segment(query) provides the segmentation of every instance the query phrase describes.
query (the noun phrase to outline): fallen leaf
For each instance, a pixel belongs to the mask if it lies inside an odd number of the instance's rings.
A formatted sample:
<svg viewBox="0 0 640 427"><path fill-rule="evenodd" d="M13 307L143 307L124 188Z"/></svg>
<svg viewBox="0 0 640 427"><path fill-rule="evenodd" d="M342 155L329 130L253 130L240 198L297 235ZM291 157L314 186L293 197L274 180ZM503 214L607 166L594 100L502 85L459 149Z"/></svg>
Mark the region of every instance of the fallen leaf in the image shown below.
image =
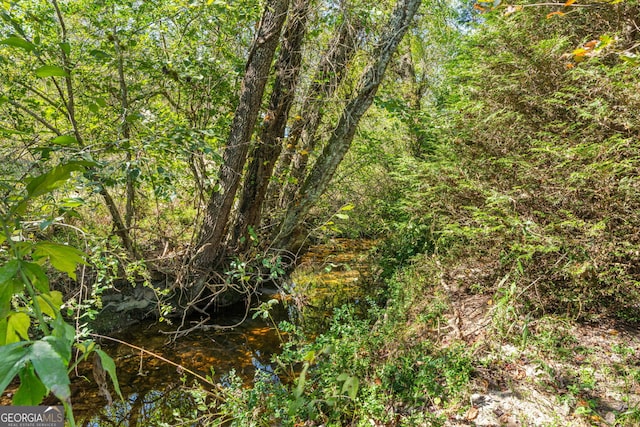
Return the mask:
<svg viewBox="0 0 640 427"><path fill-rule="evenodd" d="M546 18L549 19L554 16L563 16L564 14L563 12L557 11L556 12L552 12L546 15Z"/></svg>
<svg viewBox="0 0 640 427"><path fill-rule="evenodd" d="M595 40L595 39L584 44L583 47L586 49L591 49L595 47L599 42L599 40Z"/></svg>
<svg viewBox="0 0 640 427"><path fill-rule="evenodd" d="M465 416L465 419L469 421L474 420L479 414L479 409L473 406L471 407L470 407Z"/></svg>

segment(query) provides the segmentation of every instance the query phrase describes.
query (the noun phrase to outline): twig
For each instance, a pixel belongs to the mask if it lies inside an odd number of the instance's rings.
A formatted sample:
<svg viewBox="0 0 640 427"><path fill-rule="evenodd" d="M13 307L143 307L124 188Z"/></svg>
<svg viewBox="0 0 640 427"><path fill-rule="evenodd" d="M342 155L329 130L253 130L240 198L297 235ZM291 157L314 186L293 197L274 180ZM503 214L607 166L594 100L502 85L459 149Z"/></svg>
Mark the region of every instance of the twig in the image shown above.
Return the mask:
<svg viewBox="0 0 640 427"><path fill-rule="evenodd" d="M143 348L115 338L98 334L93 333L89 334L89 335L95 338L99 338L109 340L129 347L139 351L142 353L146 353L156 358L176 367L181 370L190 374L200 380L210 385L215 388L220 388L219 384L213 383L208 379L197 373L181 365Z"/></svg>

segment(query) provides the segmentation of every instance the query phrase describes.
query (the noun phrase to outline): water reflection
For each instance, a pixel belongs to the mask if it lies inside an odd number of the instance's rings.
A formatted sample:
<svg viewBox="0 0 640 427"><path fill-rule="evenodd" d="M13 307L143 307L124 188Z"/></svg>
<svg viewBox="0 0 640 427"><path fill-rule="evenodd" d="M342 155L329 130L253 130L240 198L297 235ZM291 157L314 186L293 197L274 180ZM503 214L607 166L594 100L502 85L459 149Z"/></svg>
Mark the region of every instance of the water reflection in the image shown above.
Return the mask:
<svg viewBox="0 0 640 427"><path fill-rule="evenodd" d="M78 377L73 383L74 412L79 425L90 427L115 426L137 426L162 425L163 421L175 419L176 414L195 413L204 400L195 397L182 386L192 386L195 381L186 373L156 358L125 345L105 342L102 347L116 360L119 381L125 402L115 399L112 405L107 405L104 397L100 396L94 381ZM196 331L172 343L161 331L171 330L167 324L144 323L118 334L117 338L150 351L181 365L203 376L209 376L216 382L222 380L222 376L232 370L247 383L251 382L256 371L267 373L278 380L269 362L272 354L281 347L277 333L260 319L249 319L241 326L234 329L210 332Z"/></svg>

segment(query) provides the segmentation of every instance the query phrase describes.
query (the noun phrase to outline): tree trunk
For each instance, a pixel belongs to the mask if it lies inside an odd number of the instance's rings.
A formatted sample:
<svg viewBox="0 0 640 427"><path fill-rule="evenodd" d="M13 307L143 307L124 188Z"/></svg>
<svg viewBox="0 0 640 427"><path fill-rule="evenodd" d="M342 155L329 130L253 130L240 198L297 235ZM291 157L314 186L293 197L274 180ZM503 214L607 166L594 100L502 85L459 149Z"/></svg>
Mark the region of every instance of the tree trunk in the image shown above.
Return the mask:
<svg viewBox="0 0 640 427"><path fill-rule="evenodd" d="M242 83L239 103L236 109L218 177L217 188L212 195L207 207L200 232L194 263L197 268L206 272L211 270L221 253L222 243L226 233L230 214L247 156L249 144L253 130L260 108L263 94L274 54L287 13L288 0L268 0L246 65L246 70Z"/></svg>
<svg viewBox="0 0 640 427"><path fill-rule="evenodd" d="M84 146L84 139L80 131L76 117L75 104L75 94L72 76L72 63L65 49L60 48L60 53L65 71L66 97L62 89L58 84L54 82L59 94L65 105L69 121L72 126L74 135L79 145ZM123 221L118 208L115 202L105 186L101 183L100 194L103 198L111 216L115 232L122 242L129 255L134 259L138 259L139 257L129 233L129 228ZM68 36L65 22L58 4L57 0L52 1L59 22L63 43L68 43ZM60 133L53 129L58 134ZM100 182L102 180L96 179Z"/></svg>
<svg viewBox="0 0 640 427"><path fill-rule="evenodd" d="M373 55L374 59L361 76L356 95L348 102L343 111L337 127L333 130L328 142L323 151L315 163L294 201L287 210L279 231L274 240L273 247L297 253L304 242L304 238L296 231L311 208L326 189L336 170L350 146L359 122L372 103L390 60L411 23L416 12L422 0L398 0L386 29Z"/></svg>
<svg viewBox="0 0 640 427"><path fill-rule="evenodd" d="M302 47L310 6L310 0L295 0L287 24L284 31L278 60L275 67L276 79L273 85L269 106L254 148L250 156L251 160L245 179L237 217L233 233L231 245L243 252L250 240L249 227L257 230L260 224L261 212L267 189L275 164L282 150L282 141L284 137L290 109L293 102L302 60Z"/></svg>
<svg viewBox="0 0 640 427"><path fill-rule="evenodd" d="M361 26L360 21L352 22L346 15L345 20L336 36L331 42L327 51L322 57L307 94L299 116L293 124L287 151L284 155L280 165L279 173L283 174L290 168L289 177L280 191L279 204L280 208L289 206L303 181L310 154L315 150L317 141L316 134L323 116L323 105L331 98L343 79L347 66L356 53L357 34Z"/></svg>
<svg viewBox="0 0 640 427"><path fill-rule="evenodd" d="M126 119L130 111L128 89L127 83L125 78L124 65L124 58L119 39L115 36L117 32L115 28L113 32L114 48L117 55L118 79L120 91L120 102L122 110L122 138L127 141L129 148L126 155L127 167L125 171L126 175L126 190L125 213L124 222L127 229L131 229L132 221L134 216L135 202L135 184L133 175L131 171L133 158L131 150L131 127L130 122Z"/></svg>

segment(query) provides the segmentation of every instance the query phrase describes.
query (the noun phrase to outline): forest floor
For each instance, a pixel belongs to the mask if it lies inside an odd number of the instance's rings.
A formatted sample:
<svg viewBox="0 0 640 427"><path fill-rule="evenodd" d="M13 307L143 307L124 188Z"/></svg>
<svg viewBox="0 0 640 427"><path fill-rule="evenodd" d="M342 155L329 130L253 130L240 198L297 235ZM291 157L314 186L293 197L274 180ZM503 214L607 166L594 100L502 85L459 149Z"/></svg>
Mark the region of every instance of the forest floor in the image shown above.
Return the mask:
<svg viewBox="0 0 640 427"><path fill-rule="evenodd" d="M497 306L489 296L458 293L450 301L453 308L448 316L448 333L441 339L442 344L464 341L473 351L475 369L469 390L469 402L460 404L469 408L466 412L459 407L442 410L448 419L446 426L635 426L640 425L640 328L636 325L625 325L612 320L602 319L596 323L584 324L564 318L549 316L523 323L514 322L508 330L500 332L495 326L495 317L502 308ZM500 337L520 335L519 342Z"/></svg>

